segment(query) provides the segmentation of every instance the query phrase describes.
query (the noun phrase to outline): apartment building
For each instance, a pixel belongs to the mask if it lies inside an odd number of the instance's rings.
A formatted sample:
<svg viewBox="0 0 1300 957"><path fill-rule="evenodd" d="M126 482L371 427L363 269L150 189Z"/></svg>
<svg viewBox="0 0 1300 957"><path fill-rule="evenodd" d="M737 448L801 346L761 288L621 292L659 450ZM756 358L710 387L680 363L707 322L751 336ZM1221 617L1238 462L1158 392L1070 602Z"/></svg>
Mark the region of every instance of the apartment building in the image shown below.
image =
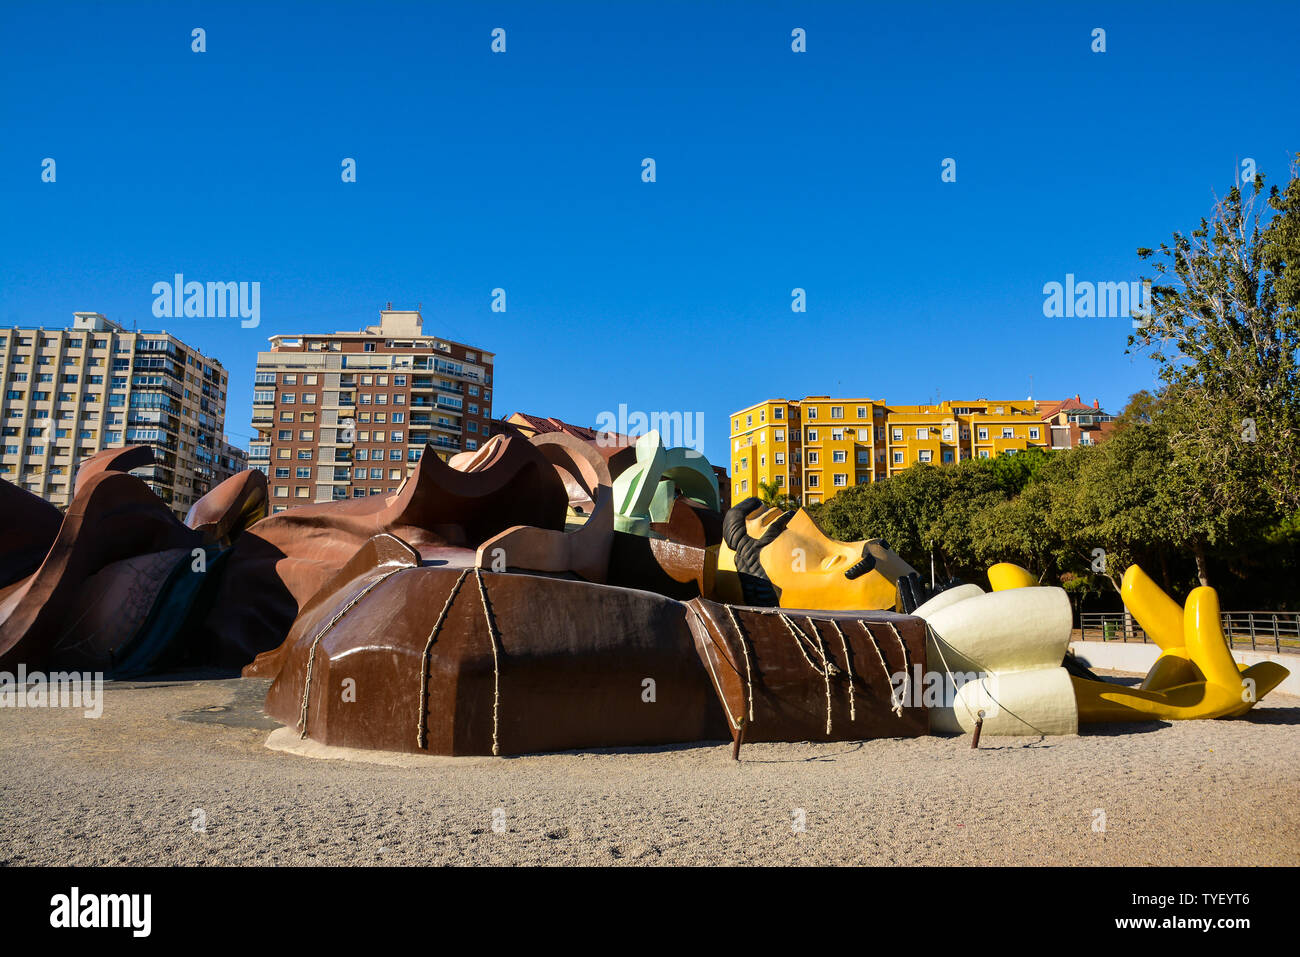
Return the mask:
<svg viewBox="0 0 1300 957"><path fill-rule="evenodd" d="M917 463L946 464L969 458L985 458L1050 446L1048 429L1030 400L944 402L932 405L891 405L879 399L810 396L800 400L774 399L732 413L730 441L732 490L737 499L759 494L760 482L770 483L807 505L823 502L848 486L884 479Z"/></svg>
<svg viewBox="0 0 1300 957"><path fill-rule="evenodd" d="M356 332L314 333L271 336L271 350L258 353L255 375L250 466L267 473L273 512L297 505L396 492L428 445L444 460L461 451L473 451L490 436L494 353L425 333L420 310L394 310L391 303L380 314L380 322Z"/></svg>
<svg viewBox="0 0 1300 957"><path fill-rule="evenodd" d="M1064 449L1097 444L1111 435L1115 428L1114 417L1102 410L1096 398L1090 407L1081 401L1080 394L1071 399L1037 403L1037 412L1050 429L1051 445L1052 449Z"/></svg>
<svg viewBox="0 0 1300 957"><path fill-rule="evenodd" d="M219 362L166 332L131 331L95 312L76 312L72 328L17 327L0 330L0 430L0 476L63 508L71 501L78 463L103 449L141 444L154 448L154 466L135 471L180 517L209 489L238 470L241 452L226 443L223 434L228 374Z"/></svg>

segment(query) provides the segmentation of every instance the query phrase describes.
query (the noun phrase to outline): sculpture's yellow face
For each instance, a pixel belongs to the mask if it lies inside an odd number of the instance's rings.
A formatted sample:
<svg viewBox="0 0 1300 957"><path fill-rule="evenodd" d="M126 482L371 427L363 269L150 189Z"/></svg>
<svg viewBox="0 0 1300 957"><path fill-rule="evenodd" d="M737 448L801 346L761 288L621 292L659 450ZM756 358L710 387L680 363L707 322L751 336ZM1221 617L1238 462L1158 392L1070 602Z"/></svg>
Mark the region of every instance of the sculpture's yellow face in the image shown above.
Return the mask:
<svg viewBox="0 0 1300 957"><path fill-rule="evenodd" d="M880 540L841 542L830 539L819 530L804 510L784 513L751 500L730 514L723 547L746 589L745 600L754 603L778 603L780 607L834 610L888 610L900 607L898 579L915 573L912 568Z"/></svg>

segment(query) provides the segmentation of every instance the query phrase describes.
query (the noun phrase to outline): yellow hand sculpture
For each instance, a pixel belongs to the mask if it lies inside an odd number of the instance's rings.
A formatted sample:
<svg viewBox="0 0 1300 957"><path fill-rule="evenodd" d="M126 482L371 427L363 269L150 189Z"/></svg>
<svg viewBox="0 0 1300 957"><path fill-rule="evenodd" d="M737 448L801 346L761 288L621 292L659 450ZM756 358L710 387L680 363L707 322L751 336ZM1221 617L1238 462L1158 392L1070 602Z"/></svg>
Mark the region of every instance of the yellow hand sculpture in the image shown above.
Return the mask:
<svg viewBox="0 0 1300 957"><path fill-rule="evenodd" d="M1183 609L1137 566L1128 567L1121 585L1121 599L1144 630L1162 651L1140 688L1132 689L1105 682L1072 678L1081 721L1172 720L1229 717L1243 714L1289 675L1289 670L1273 662L1262 662L1243 669L1235 663L1222 631L1218 595L1212 587L1198 587L1191 592Z"/></svg>

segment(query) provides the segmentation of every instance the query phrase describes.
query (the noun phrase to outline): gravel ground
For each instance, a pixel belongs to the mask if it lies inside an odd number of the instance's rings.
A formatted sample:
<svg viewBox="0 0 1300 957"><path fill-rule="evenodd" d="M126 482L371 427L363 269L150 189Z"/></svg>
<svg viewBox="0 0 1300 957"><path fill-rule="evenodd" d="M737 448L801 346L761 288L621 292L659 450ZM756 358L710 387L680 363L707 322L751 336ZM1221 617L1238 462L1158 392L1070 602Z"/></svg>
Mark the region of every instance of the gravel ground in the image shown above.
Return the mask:
<svg viewBox="0 0 1300 957"><path fill-rule="evenodd" d="M386 764L368 760L323 760L266 748L267 732L278 726L259 713L266 681L182 680L107 686L104 717L91 721L69 711L0 709L0 864L744 864L1295 865L1300 859L1300 699L1272 695L1244 719L1108 727L1072 738L987 738L972 752L968 738L939 737L826 744L752 744L732 763L728 744L494 758L409 758Z"/></svg>

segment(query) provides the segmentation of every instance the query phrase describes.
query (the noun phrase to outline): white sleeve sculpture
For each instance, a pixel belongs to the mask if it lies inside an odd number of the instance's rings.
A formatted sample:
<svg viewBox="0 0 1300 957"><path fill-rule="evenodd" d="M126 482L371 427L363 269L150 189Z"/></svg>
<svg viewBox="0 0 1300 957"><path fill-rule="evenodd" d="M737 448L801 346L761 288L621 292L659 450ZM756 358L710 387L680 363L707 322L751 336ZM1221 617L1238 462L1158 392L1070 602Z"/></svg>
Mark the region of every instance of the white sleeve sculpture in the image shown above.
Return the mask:
<svg viewBox="0 0 1300 957"><path fill-rule="evenodd" d="M931 728L936 731L971 732L982 711L984 735L1077 734L1079 715L1071 679L1062 664L1070 637L1073 614L1065 591L1057 587L1023 587L986 593L977 585L967 584L940 593L913 612L928 622L927 660L931 670L944 669L958 688L931 711Z"/></svg>

